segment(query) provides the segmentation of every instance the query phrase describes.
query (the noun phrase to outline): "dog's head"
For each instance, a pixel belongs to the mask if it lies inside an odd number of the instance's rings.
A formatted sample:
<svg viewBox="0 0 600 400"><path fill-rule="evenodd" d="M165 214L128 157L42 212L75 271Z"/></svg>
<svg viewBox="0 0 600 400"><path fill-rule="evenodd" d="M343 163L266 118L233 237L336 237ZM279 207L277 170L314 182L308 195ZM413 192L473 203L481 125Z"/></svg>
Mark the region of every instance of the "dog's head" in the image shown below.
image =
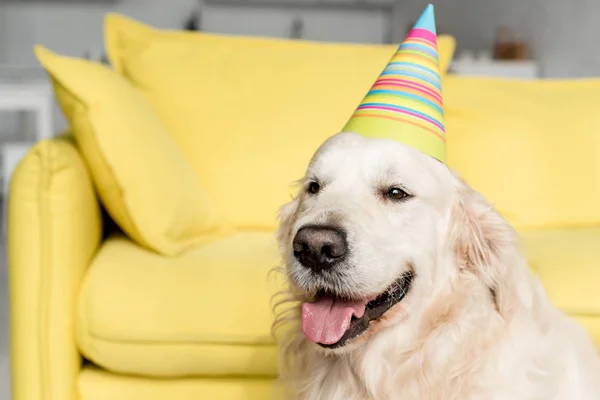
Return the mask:
<svg viewBox="0 0 600 400"><path fill-rule="evenodd" d="M341 133L327 140L316 153L311 161L297 198L282 208L278 237L293 291L302 304L302 330L308 340L329 351L347 351L359 345L388 327L400 325L410 318L418 318L435 297L447 290L460 273L469 273L489 289L490 301L497 301L499 276L502 272L491 265L501 257L503 243L512 242L512 230L482 198L456 178L447 167L438 161L408 146L388 140L368 139L352 133Z"/></svg>

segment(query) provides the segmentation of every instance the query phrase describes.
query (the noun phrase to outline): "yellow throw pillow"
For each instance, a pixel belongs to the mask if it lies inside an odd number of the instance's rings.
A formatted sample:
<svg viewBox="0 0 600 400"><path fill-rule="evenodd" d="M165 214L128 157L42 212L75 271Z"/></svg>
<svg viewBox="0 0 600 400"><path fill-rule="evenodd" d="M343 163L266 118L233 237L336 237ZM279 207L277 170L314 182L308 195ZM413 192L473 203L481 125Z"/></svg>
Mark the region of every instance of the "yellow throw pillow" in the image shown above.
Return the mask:
<svg viewBox="0 0 600 400"><path fill-rule="evenodd" d="M58 56L41 47L36 47L36 55L51 77L54 84L55 92L62 109L70 123L77 142L88 164L100 197L110 214L123 230L139 243L164 255L174 255L189 247L205 242L218 230L217 215L193 170L143 95L123 77L105 66L88 61Z"/></svg>
<svg viewBox="0 0 600 400"><path fill-rule="evenodd" d="M598 226L600 218L600 120L596 117L600 96L600 79L590 79L555 81L543 80L534 81L448 76L444 83L445 103L445 118L448 142L448 164L459 171L466 180L490 199L507 219L519 229Z"/></svg>
<svg viewBox="0 0 600 400"><path fill-rule="evenodd" d="M370 45L340 44L169 31L160 31L116 15L109 15L106 20L107 49L113 65L145 94L183 151L226 220L236 227L252 229L274 227L277 208L293 194L291 183L301 177L313 152L328 137L341 129L396 50L398 45ZM440 37L440 47L443 69L447 68L454 46L452 37Z"/></svg>

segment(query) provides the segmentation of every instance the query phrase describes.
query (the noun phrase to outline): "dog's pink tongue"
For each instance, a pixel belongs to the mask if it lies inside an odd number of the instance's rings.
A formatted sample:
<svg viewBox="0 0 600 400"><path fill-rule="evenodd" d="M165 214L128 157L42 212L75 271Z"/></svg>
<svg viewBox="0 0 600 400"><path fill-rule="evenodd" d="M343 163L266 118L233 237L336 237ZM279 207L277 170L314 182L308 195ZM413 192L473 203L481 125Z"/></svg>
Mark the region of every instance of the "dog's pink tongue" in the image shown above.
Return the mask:
<svg viewBox="0 0 600 400"><path fill-rule="evenodd" d="M337 342L341 339L348 328L353 315L358 318L362 317L365 311L366 301L362 301L350 302L340 301L325 297L321 297L312 303L303 303L302 308L302 328L305 335L310 341L327 345L333 344Z"/></svg>

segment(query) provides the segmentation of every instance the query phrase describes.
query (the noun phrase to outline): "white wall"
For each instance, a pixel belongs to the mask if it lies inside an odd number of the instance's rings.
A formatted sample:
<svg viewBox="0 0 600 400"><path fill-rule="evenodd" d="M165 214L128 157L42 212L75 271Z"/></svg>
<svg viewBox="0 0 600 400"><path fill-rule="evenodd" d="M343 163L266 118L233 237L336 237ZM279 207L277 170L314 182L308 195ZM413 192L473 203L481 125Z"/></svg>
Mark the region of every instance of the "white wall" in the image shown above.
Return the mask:
<svg viewBox="0 0 600 400"><path fill-rule="evenodd" d="M457 37L460 48L478 49L489 48L493 40L495 27L506 24L516 29L520 36L530 42L534 54L541 63L545 76L573 76L600 75L600 53L595 45L600 34L600 0L434 0L440 31L452 33ZM162 28L179 28L191 9L197 4L197 0L125 0L116 3L79 5L55 3L46 5L41 2L21 4L13 3L0 5L0 62L21 63L36 63L30 48L36 43L41 43L61 53L80 56L90 49L98 51L102 48L102 18L107 11L116 11ZM310 39L379 42L386 37L387 17L380 12L344 12L308 11L249 9L233 10L227 7L213 8L204 13L203 28L210 31L279 36L288 36L293 16L300 15L305 19L306 37ZM398 12L393 27L397 32L396 39L400 40L409 22L417 16L428 0L398 0Z"/></svg>
<svg viewBox="0 0 600 400"><path fill-rule="evenodd" d="M155 0L127 0L112 4L106 3L76 5L67 3L45 3L40 2L20 4L14 3L0 5L0 62L15 64L35 64L35 59L30 48L39 42L60 53L68 55L81 56L90 50L101 51L103 44L103 17L106 12L116 11L162 28L180 28L183 21L197 0L167 0L170 5L166 6L167 1Z"/></svg>
<svg viewBox="0 0 600 400"><path fill-rule="evenodd" d="M337 10L324 8L312 9L305 8L295 9L287 7L279 8L215 6L209 6L204 9L203 16L203 30L222 33L243 34L266 36L289 37L293 19L297 17L302 19L304 23L304 39L346 42L380 43L386 40L390 18L383 12L377 9L349 9Z"/></svg>
<svg viewBox="0 0 600 400"><path fill-rule="evenodd" d="M109 11L119 12L157 27L177 29L181 27L189 13L199 2L195 0L126 0L115 3L74 5L69 3L45 4L41 3L11 4L0 5L0 63L35 64L35 59L31 51L32 46L37 43L43 44L57 52L68 55L81 56L90 50L96 53L102 49L103 37L102 23L104 14ZM315 10L282 8L278 9L225 7L209 6L203 13L203 29L214 32L289 37L293 18L297 16L302 17L305 22L306 38L320 40L370 42L382 42L386 36L387 18L382 11L359 10L351 11Z"/></svg>

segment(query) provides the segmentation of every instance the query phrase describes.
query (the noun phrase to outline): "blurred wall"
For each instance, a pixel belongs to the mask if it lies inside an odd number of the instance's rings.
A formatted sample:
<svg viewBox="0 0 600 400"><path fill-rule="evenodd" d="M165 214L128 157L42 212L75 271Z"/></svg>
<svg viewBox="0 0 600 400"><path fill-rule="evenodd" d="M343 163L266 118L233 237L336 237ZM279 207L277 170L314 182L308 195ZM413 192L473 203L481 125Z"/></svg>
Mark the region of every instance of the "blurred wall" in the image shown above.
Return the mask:
<svg viewBox="0 0 600 400"><path fill-rule="evenodd" d="M319 7L312 9L308 7L298 8L287 7L271 8L247 6L243 7L219 6L212 5L205 8L203 14L203 29L211 32L268 36L290 37L293 18L300 18L303 22L303 39L345 42L380 43L390 39L388 32L391 17L378 8L358 8L338 9ZM341 0L340 3L353 1L351 0Z"/></svg>
<svg viewBox="0 0 600 400"><path fill-rule="evenodd" d="M452 33L457 39L459 50L464 49L477 50L491 48L494 38L495 29L501 24L515 29L520 38L527 40L531 46L533 55L540 63L542 75L548 77L565 77L600 76L600 54L597 44L600 33L600 0L432 0L435 5L439 32ZM397 29L404 29L421 11L428 0L399 1L394 21ZM404 31L396 33L396 39L401 38Z"/></svg>
<svg viewBox="0 0 600 400"><path fill-rule="evenodd" d="M535 57L539 60L544 75L556 77L600 75L600 52L595 51L596 37L600 37L600 0L434 0L440 31L453 34L458 38L459 49L483 49L492 45L496 26L506 25L516 29L519 35L530 43ZM123 0L115 3L79 5L55 3L0 4L0 62L20 63L36 63L30 48L36 43L42 43L61 53L80 56L90 49L95 53L102 50L102 17L106 11L117 11L162 28L179 28L189 12L197 2L193 0ZM212 7L205 11L203 28L212 31L277 36L289 36L290 22L294 14L304 17L306 38L320 40L341 40L371 42L386 40L388 27L394 30L396 41L401 39L408 25L421 11L427 0L398 0L393 25L389 27L387 17L382 11L349 11L339 12L319 10L292 12L288 9L268 10L259 8L233 9L226 7Z"/></svg>
<svg viewBox="0 0 600 400"><path fill-rule="evenodd" d="M125 0L111 3L84 4L80 5L56 2L45 3L39 2L24 4L0 4L0 62L16 64L35 64L35 59L31 51L33 44L40 43L62 54L81 56L90 50L95 54L101 51L103 40L102 19L106 12L113 11L121 13L158 27L180 29L191 10L200 2L196 0ZM332 10L322 9L312 10L305 8L295 10L285 7L280 9L247 7L208 6L203 13L203 30L215 32L287 37L291 34L292 19L300 16L304 22L304 38L318 40L349 41L379 43L387 37L388 17L380 10Z"/></svg>
<svg viewBox="0 0 600 400"><path fill-rule="evenodd" d="M35 2L23 4L12 3L0 5L0 62L15 64L36 64L31 48L34 44L41 43L60 53L81 57L86 51L101 52L103 45L103 28L102 23L104 14L109 11L120 12L162 28L180 28L185 17L196 3L196 0L125 0L125 1L78 5L56 2Z"/></svg>

